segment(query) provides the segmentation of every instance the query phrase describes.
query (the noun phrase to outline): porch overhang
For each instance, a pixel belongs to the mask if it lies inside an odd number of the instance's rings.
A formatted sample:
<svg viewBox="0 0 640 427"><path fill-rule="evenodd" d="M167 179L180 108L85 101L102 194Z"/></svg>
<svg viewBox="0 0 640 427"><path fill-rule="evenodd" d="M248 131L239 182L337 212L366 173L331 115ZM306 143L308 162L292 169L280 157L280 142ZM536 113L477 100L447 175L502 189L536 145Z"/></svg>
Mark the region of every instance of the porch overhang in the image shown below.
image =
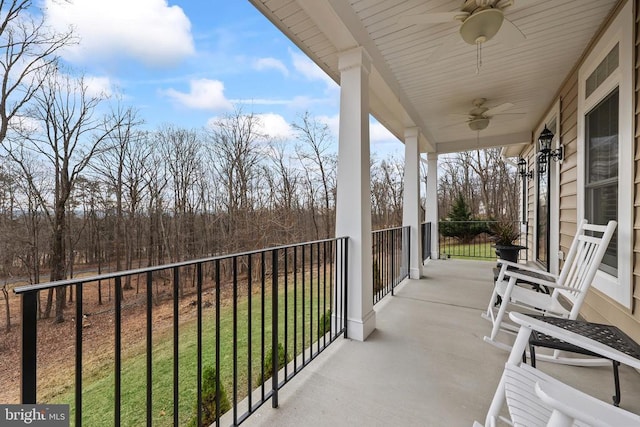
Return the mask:
<svg viewBox="0 0 640 427"><path fill-rule="evenodd" d="M530 143L532 133L556 97L559 88L608 17L623 2L616 0L573 0L560 2L523 0L513 0L503 14L523 32L527 39L513 47L499 34L482 46L482 64L477 74L478 59L476 47L458 40L459 22L418 25L402 24L402 17L457 10L474 0L460 1L458 5L438 0L389 1L385 0L248 0L337 83L341 80L338 59L341 53L358 47L363 48L372 61L369 81L369 112L402 142L407 128L418 128L420 152L445 153L479 148L515 146L507 152L516 156L523 144ZM473 99L485 98L487 107L505 104L513 104L504 114L491 118L489 126L479 132L471 129L466 123ZM436 59L432 56L443 43L451 43L451 47ZM504 5L505 0L493 0L492 5Z"/></svg>

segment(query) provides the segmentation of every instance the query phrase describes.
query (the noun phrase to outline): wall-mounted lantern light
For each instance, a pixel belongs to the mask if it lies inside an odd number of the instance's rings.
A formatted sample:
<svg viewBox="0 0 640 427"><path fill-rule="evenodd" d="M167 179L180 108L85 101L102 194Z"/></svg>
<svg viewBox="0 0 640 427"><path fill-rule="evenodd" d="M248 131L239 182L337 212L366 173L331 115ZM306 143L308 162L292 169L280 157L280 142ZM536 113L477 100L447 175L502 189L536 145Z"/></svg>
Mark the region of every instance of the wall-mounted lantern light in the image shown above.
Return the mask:
<svg viewBox="0 0 640 427"><path fill-rule="evenodd" d="M519 174L523 179L532 178L533 174L533 172L531 171L527 171L527 163L526 159L520 157L517 164L518 166L518 172Z"/></svg>
<svg viewBox="0 0 640 427"><path fill-rule="evenodd" d="M551 145L554 135L545 125L545 126L538 139L539 148L538 163L538 172L542 174L546 173L546 166L550 159L552 159L557 162L563 160L564 154L564 147L561 145L558 149L552 150Z"/></svg>

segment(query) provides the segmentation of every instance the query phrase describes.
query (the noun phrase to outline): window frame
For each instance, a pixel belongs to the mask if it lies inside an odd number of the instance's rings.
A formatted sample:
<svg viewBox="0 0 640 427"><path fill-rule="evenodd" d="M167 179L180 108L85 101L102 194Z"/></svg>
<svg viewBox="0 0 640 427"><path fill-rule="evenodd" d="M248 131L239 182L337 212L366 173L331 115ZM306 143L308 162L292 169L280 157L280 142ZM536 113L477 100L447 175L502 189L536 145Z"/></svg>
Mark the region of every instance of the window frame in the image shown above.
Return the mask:
<svg viewBox="0 0 640 427"><path fill-rule="evenodd" d="M618 226L617 230L618 238L617 277L599 270L593 283L594 287L630 310L632 301L632 270L633 202L634 139L633 74L633 52L635 48L633 41L633 23L632 2L629 1L619 12L581 65L578 75L578 113L577 144L578 148L577 199L577 219L584 218L586 210L586 145L585 116L618 87L619 92L618 143L618 199L617 214ZM619 60L618 67L611 74L586 98L586 80L613 48L619 43Z"/></svg>

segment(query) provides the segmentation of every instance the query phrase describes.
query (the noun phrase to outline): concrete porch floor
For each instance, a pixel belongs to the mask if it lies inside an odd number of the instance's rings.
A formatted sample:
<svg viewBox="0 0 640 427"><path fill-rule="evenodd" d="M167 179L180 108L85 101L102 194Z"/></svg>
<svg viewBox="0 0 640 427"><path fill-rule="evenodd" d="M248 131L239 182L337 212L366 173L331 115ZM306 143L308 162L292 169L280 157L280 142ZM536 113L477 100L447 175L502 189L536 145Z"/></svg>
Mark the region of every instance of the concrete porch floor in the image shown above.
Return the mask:
<svg viewBox="0 0 640 427"><path fill-rule="evenodd" d="M251 426L469 426L476 420L483 423L508 354L483 341L483 336L490 332L490 323L480 317L490 297L493 262L439 260L430 262L425 268L426 278L419 280L409 280L397 287L395 297L388 296L375 306L377 330L364 342L339 339L279 391L279 408L274 410L268 402L242 424ZM576 367L539 362L538 368L598 398L610 402L614 387L611 367ZM640 414L640 373L623 365L620 370L621 380L622 407Z"/></svg>

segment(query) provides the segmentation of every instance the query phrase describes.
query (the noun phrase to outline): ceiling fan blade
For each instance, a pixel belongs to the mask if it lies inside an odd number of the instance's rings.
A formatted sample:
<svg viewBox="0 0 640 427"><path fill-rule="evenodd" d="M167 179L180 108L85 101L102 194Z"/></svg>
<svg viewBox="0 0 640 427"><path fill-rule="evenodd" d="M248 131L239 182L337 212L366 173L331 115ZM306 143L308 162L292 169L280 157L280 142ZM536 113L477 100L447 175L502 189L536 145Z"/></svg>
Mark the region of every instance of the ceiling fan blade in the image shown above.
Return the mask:
<svg viewBox="0 0 640 427"><path fill-rule="evenodd" d="M444 129L462 125L468 123L468 120L464 120L466 121L456 121L458 122L448 124L443 126L439 126L438 129Z"/></svg>
<svg viewBox="0 0 640 427"><path fill-rule="evenodd" d="M491 119L490 120L499 122L507 120L517 120L521 118L527 114L525 113L501 113L503 114L498 114L493 116L487 117Z"/></svg>
<svg viewBox="0 0 640 427"><path fill-rule="evenodd" d="M522 42L526 40L526 36L524 34L513 22L509 20L505 17L503 21L502 25L498 33L495 38L497 40L504 45L509 48L515 47Z"/></svg>
<svg viewBox="0 0 640 427"><path fill-rule="evenodd" d="M460 11L449 12L433 13L417 15L408 15L402 16L398 19L398 23L404 25L424 25L450 22L459 19L463 19L470 15L466 12Z"/></svg>
<svg viewBox="0 0 640 427"><path fill-rule="evenodd" d="M483 113L486 116L490 116L501 113L513 107L515 105L511 103L504 103L502 104L489 109Z"/></svg>

